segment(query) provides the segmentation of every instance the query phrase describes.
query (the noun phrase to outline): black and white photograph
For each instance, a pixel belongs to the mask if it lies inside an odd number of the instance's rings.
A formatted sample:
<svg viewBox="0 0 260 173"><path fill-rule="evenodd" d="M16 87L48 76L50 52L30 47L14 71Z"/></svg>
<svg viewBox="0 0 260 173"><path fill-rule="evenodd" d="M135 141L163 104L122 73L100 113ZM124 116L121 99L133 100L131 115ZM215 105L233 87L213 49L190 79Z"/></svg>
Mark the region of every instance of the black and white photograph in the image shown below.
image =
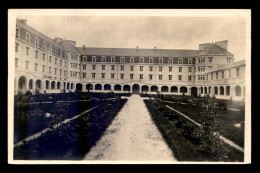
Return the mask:
<svg viewBox="0 0 260 173"><path fill-rule="evenodd" d="M82 9L9 9L8 16L8 163L13 164L146 164L251 164L251 10L219 9Z"/></svg>

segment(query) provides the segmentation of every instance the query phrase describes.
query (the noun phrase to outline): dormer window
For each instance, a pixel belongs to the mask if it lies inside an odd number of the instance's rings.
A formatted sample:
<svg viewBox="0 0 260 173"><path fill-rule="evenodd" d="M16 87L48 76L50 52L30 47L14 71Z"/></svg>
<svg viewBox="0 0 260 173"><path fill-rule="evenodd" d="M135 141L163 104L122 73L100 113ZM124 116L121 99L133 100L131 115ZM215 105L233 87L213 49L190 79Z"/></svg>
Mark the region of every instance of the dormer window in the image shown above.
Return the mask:
<svg viewBox="0 0 260 173"><path fill-rule="evenodd" d="M92 56L92 62L96 62L96 56Z"/></svg>
<svg viewBox="0 0 260 173"><path fill-rule="evenodd" d="M163 64L163 58L159 58L159 64Z"/></svg>
<svg viewBox="0 0 260 173"><path fill-rule="evenodd" d="M106 56L102 56L101 58L101 62L106 62Z"/></svg>
<svg viewBox="0 0 260 173"><path fill-rule="evenodd" d="M39 46L39 39L37 38L35 38L35 45L38 46Z"/></svg>
<svg viewBox="0 0 260 173"><path fill-rule="evenodd" d="M178 64L183 64L183 59L181 58L178 59Z"/></svg>
<svg viewBox="0 0 260 173"><path fill-rule="evenodd" d="M153 58L151 56L149 59L149 63L153 63Z"/></svg>
<svg viewBox="0 0 260 173"><path fill-rule="evenodd" d="M30 42L30 34L28 33L26 33L26 42Z"/></svg>
<svg viewBox="0 0 260 173"><path fill-rule="evenodd" d="M141 57L140 56L139 63L144 63L144 59L145 58Z"/></svg>
<svg viewBox="0 0 260 173"><path fill-rule="evenodd" d="M115 62L115 57L113 55L111 58L111 62Z"/></svg>
<svg viewBox="0 0 260 173"><path fill-rule="evenodd" d="M130 63L134 63L134 57L130 57Z"/></svg>
<svg viewBox="0 0 260 173"><path fill-rule="evenodd" d="M169 58L168 62L169 64L173 64L173 59L171 58Z"/></svg>
<svg viewBox="0 0 260 173"><path fill-rule="evenodd" d="M52 45L49 46L49 51L52 52Z"/></svg>
<svg viewBox="0 0 260 173"><path fill-rule="evenodd" d="M192 58L189 58L188 60L188 64L192 64Z"/></svg>
<svg viewBox="0 0 260 173"><path fill-rule="evenodd" d="M42 47L44 49L46 49L46 44L43 40Z"/></svg>
<svg viewBox="0 0 260 173"><path fill-rule="evenodd" d="M123 63L125 62L125 57L120 57L120 62Z"/></svg>
<svg viewBox="0 0 260 173"><path fill-rule="evenodd" d="M16 28L16 38L20 38L20 29L18 28Z"/></svg>

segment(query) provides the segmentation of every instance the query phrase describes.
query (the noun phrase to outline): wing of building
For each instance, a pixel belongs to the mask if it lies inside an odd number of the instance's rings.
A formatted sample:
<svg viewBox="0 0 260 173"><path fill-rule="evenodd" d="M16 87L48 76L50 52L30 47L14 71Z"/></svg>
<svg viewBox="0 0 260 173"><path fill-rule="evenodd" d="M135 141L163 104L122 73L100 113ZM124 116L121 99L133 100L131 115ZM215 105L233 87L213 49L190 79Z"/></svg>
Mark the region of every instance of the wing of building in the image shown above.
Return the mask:
<svg viewBox="0 0 260 173"><path fill-rule="evenodd" d="M75 90L97 92L120 92L143 93L153 94L160 92L165 94L182 95L210 96L222 99L227 99L244 100L245 94L245 61L234 62L234 55L228 51L228 41L226 40L213 43L200 44L198 50L175 49L158 49L155 47L151 49L131 48L110 48L76 47L76 41L57 38L52 39L33 28L28 25L26 21L17 19L16 24L15 55L15 94L20 92L24 93L27 91L45 93L75 92Z"/></svg>

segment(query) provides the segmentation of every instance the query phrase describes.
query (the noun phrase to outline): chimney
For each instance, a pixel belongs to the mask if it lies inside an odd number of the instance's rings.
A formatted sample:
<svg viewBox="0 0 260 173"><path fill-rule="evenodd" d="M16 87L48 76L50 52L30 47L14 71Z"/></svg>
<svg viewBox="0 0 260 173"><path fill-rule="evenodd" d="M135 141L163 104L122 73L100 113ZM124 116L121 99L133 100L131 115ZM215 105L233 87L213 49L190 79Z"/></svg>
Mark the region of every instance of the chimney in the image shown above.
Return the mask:
<svg viewBox="0 0 260 173"><path fill-rule="evenodd" d="M83 45L83 49L85 50L85 45Z"/></svg>
<svg viewBox="0 0 260 173"><path fill-rule="evenodd" d="M154 48L154 51L156 51L156 45Z"/></svg>
<svg viewBox="0 0 260 173"><path fill-rule="evenodd" d="M57 43L59 43L63 41L63 39L62 38L54 37L56 38L52 40L55 41Z"/></svg>
<svg viewBox="0 0 260 173"><path fill-rule="evenodd" d="M27 20L25 19L20 19L20 23L21 22L25 24L27 24Z"/></svg>
<svg viewBox="0 0 260 173"><path fill-rule="evenodd" d="M202 44L199 44L199 50L201 50L208 46L210 43L206 43Z"/></svg>
<svg viewBox="0 0 260 173"><path fill-rule="evenodd" d="M226 50L228 50L228 40L224 40L224 41L215 42L215 44Z"/></svg>
<svg viewBox="0 0 260 173"><path fill-rule="evenodd" d="M138 49L138 46L135 48Z"/></svg>

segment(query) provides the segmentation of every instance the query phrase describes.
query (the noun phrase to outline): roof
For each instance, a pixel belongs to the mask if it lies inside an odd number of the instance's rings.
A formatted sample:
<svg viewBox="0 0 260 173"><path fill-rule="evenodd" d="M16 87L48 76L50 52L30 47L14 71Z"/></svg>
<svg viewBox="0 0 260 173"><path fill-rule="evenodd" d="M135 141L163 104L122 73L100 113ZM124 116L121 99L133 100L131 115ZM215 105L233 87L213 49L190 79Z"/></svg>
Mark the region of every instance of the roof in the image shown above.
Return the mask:
<svg viewBox="0 0 260 173"><path fill-rule="evenodd" d="M228 69L236 67L245 65L245 60L240 60L242 61L239 61L223 65L213 68L207 71L207 73L214 72L214 71L218 71L226 69Z"/></svg>
<svg viewBox="0 0 260 173"><path fill-rule="evenodd" d="M193 50L175 49L155 49L157 50L151 49L129 48L91 48L87 47L83 48L81 47L77 47L77 50L83 55L91 55L110 56L139 56L158 57L193 57L200 51L198 50Z"/></svg>
<svg viewBox="0 0 260 173"><path fill-rule="evenodd" d="M213 43L210 43L210 44L200 51L197 55L197 56L204 55L234 55L232 54L223 48Z"/></svg>
<svg viewBox="0 0 260 173"><path fill-rule="evenodd" d="M54 41L49 37L43 34L30 26L22 22L18 19L16 21L16 25L21 28L22 28L27 31L33 34L37 37L42 39L47 42L61 49L63 49L63 47Z"/></svg>
<svg viewBox="0 0 260 173"><path fill-rule="evenodd" d="M79 52L69 41L65 40L64 40L59 43L66 51L70 52L79 53Z"/></svg>

